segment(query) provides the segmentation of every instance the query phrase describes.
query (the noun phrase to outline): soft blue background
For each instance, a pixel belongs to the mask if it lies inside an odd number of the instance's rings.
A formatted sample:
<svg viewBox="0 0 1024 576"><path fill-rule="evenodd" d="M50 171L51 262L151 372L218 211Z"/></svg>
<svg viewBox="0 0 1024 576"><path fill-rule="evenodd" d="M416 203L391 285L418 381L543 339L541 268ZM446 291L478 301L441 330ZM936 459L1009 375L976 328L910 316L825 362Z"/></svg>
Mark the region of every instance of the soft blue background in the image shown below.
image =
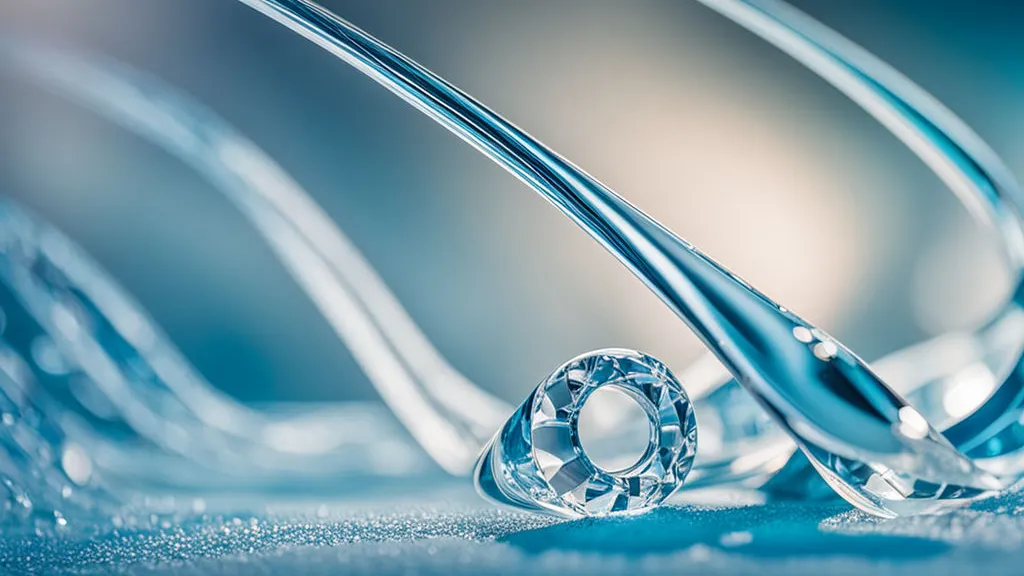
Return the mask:
<svg viewBox="0 0 1024 576"><path fill-rule="evenodd" d="M1004 288L997 257L938 181L885 132L833 90L766 44L694 2L473 2L327 1L326 6L447 77L597 175L776 298L822 325L869 359L941 330L977 321L998 301ZM701 350L689 332L615 262L515 180L366 78L232 0L0 0L0 29L110 57L158 75L216 110L273 156L316 198L360 247L440 349L473 380L514 402L560 361L588 349L611 345L641 348L680 369ZM0 188L49 217L93 253L145 305L209 381L246 401L338 400L377 397L346 351L242 218L195 175L150 146L57 99L0 76ZM930 0L803 0L796 4L889 61L949 105L981 133L1020 175L1024 170L1024 8L1019 2Z"/></svg>
<svg viewBox="0 0 1024 576"><path fill-rule="evenodd" d="M1006 285L994 251L935 178L862 112L786 57L694 2L323 1L325 5L450 79L579 163L791 308L802 312L870 359L936 332L976 322L999 300ZM679 369L700 352L697 342L636 280L522 185L370 81L232 0L0 0L0 30L113 58L158 75L216 110L280 162L352 237L440 349L473 380L514 402L562 360L588 349L614 345L645 349ZM566 522L496 511L455 479L448 490L358 495L358 502L275 503L252 511L210 501L208 516L143 533L126 530L91 539L0 538L0 569L149 573L496 573L569 574L662 572L792 574L963 574L984 564L985 573L1020 573L1021 497L1011 494L950 515L877 522L838 503L786 503L738 509L664 508L643 517ZM0 188L49 218L86 247L141 301L209 381L248 402L363 399L377 397L343 347L244 220L198 178L162 152L51 96L0 75ZM1020 2L929 0L802 0L796 4L892 63L959 113L989 141L1017 174L1024 174L1024 6Z"/></svg>

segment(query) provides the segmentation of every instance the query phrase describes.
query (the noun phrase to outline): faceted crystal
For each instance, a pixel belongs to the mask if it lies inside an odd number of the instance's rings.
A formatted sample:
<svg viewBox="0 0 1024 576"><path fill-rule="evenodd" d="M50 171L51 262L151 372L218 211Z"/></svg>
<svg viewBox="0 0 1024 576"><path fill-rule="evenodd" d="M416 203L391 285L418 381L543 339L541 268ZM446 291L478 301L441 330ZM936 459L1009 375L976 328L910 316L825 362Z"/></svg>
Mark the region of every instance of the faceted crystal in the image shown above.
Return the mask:
<svg viewBox="0 0 1024 576"><path fill-rule="evenodd" d="M478 462L475 477L479 492L499 503L566 516L597 516L620 512L640 512L658 505L681 485L691 467L696 451L696 422L688 396L680 384L664 365L652 357L630 350L608 349L585 354L564 364L539 385L485 448ZM610 387L627 395L643 409L649 434L646 450L633 464L621 470L609 471L595 465L580 442L579 419L582 408L594 392L604 387ZM602 456L628 450L624 445L615 443L617 434L611 433L599 441Z"/></svg>

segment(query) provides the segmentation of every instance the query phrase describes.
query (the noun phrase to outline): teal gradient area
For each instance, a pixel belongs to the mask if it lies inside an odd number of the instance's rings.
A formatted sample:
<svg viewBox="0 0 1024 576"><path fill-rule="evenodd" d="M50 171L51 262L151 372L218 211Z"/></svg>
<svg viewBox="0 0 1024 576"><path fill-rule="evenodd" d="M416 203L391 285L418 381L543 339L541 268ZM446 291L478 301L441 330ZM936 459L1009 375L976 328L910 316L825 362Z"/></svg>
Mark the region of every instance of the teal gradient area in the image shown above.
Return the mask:
<svg viewBox="0 0 1024 576"><path fill-rule="evenodd" d="M759 558L819 557L824 551L833 556L858 555L880 560L912 560L934 557L950 550L950 544L921 537L866 534L852 535L821 530L818 525L825 519L847 511L843 505L781 503L768 506L755 506L730 509L705 509L694 507L664 507L643 516L586 520L515 533L501 540L535 555L551 550L572 551L582 553L618 553L636 556L666 554L700 545L734 555Z"/></svg>

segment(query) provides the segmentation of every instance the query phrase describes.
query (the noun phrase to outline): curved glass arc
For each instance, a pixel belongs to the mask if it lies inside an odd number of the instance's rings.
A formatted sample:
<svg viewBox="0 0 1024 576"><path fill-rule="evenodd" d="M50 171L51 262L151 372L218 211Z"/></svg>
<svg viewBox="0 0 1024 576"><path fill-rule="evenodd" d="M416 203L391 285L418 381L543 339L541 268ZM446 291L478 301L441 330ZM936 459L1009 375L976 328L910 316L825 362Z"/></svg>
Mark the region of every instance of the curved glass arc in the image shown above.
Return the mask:
<svg viewBox="0 0 1024 576"><path fill-rule="evenodd" d="M411 422L411 431L442 466L454 473L464 473L487 438L513 408L470 383L440 356L355 247L287 174L219 119L182 96L168 91L152 78L108 63L101 65L65 53L8 43L3 54L17 70L169 150L204 175L232 200L261 233L306 292L310 294L394 410ZM145 319L145 338L156 343L145 347L146 362L176 367L161 374L164 383L204 424L240 437L256 437L260 415L215 392L162 337L157 337L151 321ZM68 282L97 299L97 314L112 317L114 327L130 323L117 318L127 315L141 323L142 310L111 280L93 272L98 268L76 249L64 247L62 260L47 259L69 277ZM705 371L692 377L697 390L714 390L722 375ZM408 373L395 376L389 364L408 366ZM458 431L438 433L454 425Z"/></svg>
<svg viewBox="0 0 1024 576"><path fill-rule="evenodd" d="M372 403L318 408L297 416L254 411L216 392L167 341L158 328L118 285L63 235L7 201L0 206L2 241L0 260L4 309L12 324L16 312L23 316L17 328L4 336L4 406L0 407L20 438L38 437L34 465L59 476L62 463L39 455L71 450L73 460L90 473L64 480L64 485L31 487L31 477L15 483L35 510L47 505L67 516L70 505L62 491L89 492L94 504L105 491L104 482L205 491L226 487L320 489L348 476L406 477L428 471L432 467L385 410ZM327 266L317 255L333 249L334 258L359 258L342 251L348 244L320 240L315 250L309 242L328 221L268 158L214 117L146 77L113 67L94 66L73 56L4 42L0 48L3 71L19 70L93 108L183 158L239 204L287 261L311 276ZM397 362L382 342L356 330L372 323L363 308L344 309L358 306L339 281L317 276L321 296L348 322L337 329L357 341L355 351L374 358L377 379L393 387L411 376L386 367ZM17 479L23 467L3 467L4 475ZM292 223L274 201L292 209ZM6 446L9 455L22 451L15 445ZM351 276L366 268L347 267Z"/></svg>
<svg viewBox="0 0 1024 576"><path fill-rule="evenodd" d="M1021 223L1024 195L1011 172L986 143L955 115L933 97L883 61L794 8L775 0L698 0L775 45L847 95L898 137L949 187L980 222L999 236L1000 246L1016 280L1010 301L970 338L984 349L1001 351L993 356L990 368L1000 383L991 389L987 398L944 428L944 435L956 446L994 472L1012 477L1024 473L1024 459L1011 456L1024 446L1020 420L1024 406L1024 382L1021 375L1024 358L1024 334L1021 324L1021 290L1024 285L1024 234Z"/></svg>
<svg viewBox="0 0 1024 576"><path fill-rule="evenodd" d="M573 165L435 75L308 0L242 0L364 72L480 150L536 190L616 256L662 298L667 305L694 330L744 387L754 394L794 438L828 482L854 504L886 515L885 498L868 487L870 479L853 470L883 470L890 476L908 465L915 470L894 490L915 495L924 484L925 499L944 499L946 494L992 489L1001 485L952 448L928 423L846 348L771 301ZM887 100L888 91L872 91L864 76L845 85L857 101L926 159L936 153L939 159L928 164L951 183L965 175L967 183L987 180L986 174L969 174L969 166L981 163L968 156L944 155L947 143L957 144L940 131L934 139L926 130L940 125L915 122L931 111L897 107L902 101ZM811 63L829 54L806 42L800 48ZM1012 208L1001 222L1019 238L1019 219ZM791 336L806 330L814 334L814 346L801 346L805 339ZM737 2L711 4L732 9L744 4ZM765 37L782 46L790 38ZM981 198L998 203L1000 198L991 194ZM973 489L952 488L947 481ZM1011 242L1008 254L1020 253ZM955 186L972 194L978 190ZM733 18L753 30L742 18Z"/></svg>
<svg viewBox="0 0 1024 576"><path fill-rule="evenodd" d="M101 62L13 41L0 43L0 65L100 114L172 153L205 177L250 220L302 288L309 294L391 407L421 445L446 471L464 475L486 441L514 408L470 383L432 346L362 255L304 191L267 156L202 106L162 85L157 79L109 62ZM214 390L171 345L136 303L88 257L59 233L12 206L23 226L8 225L27 244L37 244L40 235L59 250L40 250L40 258L75 289L78 299L87 299L93 320L109 318L110 333L104 338L122 340L132 352L132 363L153 365L161 400L179 407L170 412L188 414L194 423L178 434L168 435L150 422L170 422L160 409L134 399L133 384L152 389L153 383L137 382L118 371L92 375L98 387L114 398L121 412L133 419L128 424L165 448L194 460L203 453L182 449L192 443L184 439L168 447L165 438L205 438L203 426L237 440L272 438L276 432L333 439L323 450L347 439L366 437L365 417L349 424L323 425L327 415L294 416L282 422L238 404ZM746 437L732 437L723 428L694 473L705 482L742 479L750 475L750 466L731 466ZM726 377L721 370L702 362L686 372L687 382L699 399L716 389ZM49 318L54 299L37 300L39 294L50 295L55 289L38 281L17 291L19 299L32 305L36 317ZM244 460L276 462L275 449L256 442L244 450L236 446L232 451L249 455ZM697 404L709 420L719 408L711 401ZM72 354L71 362L88 364L88 357ZM216 467L216 453L209 453L205 465ZM379 441L399 442L382 430ZM778 460L777 449L766 452L766 458ZM305 468L290 460L284 468ZM366 462L366 458L354 458L350 464ZM352 427L362 427L362 434L353 434ZM364 472L379 473L372 465Z"/></svg>
<svg viewBox="0 0 1024 576"><path fill-rule="evenodd" d="M155 79L110 64L96 65L71 55L8 42L3 45L4 63L167 149L206 177L246 215L318 306L385 398L400 398L393 409L410 418L413 435L429 435L438 440L420 442L443 450L430 453L440 464L458 469L475 456L477 443L458 448L476 435L485 436L504 416L506 406L471 385L440 358L359 252L294 181L257 148L196 103L161 86ZM367 435L349 428L360 425L342 418L295 418L286 423L265 421L264 416L215 392L165 340L141 309L92 263L75 250L64 248L62 261L47 257L82 293L95 300L97 316L113 318L113 329L133 323L142 325L143 340L128 342L148 365L167 368L156 371L160 381L204 425L239 438L263 438L274 435L265 426L302 435L302 426L311 426L306 434L346 441ZM470 399L476 409L459 420L440 416L455 397ZM454 430L454 426L469 426L470 431ZM43 286L25 293L47 292Z"/></svg>

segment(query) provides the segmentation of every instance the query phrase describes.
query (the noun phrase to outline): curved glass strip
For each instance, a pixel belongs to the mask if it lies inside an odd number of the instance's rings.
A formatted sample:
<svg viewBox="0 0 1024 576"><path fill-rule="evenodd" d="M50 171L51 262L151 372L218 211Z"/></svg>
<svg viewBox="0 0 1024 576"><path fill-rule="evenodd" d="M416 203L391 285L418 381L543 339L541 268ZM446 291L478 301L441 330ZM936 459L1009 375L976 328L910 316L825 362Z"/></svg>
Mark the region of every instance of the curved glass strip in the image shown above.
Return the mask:
<svg viewBox="0 0 1024 576"><path fill-rule="evenodd" d="M932 421L941 422L946 438L986 469L1012 479L1024 473L1024 459L1017 454L1024 445L1024 431L1020 422L1024 405L1024 381L1020 372L1024 361L1024 324L1020 296L1024 281L1024 233L1021 226L1022 194L1019 184L997 155L965 124L937 100L883 61L792 7L774 0L699 0L775 45L850 97L903 142L956 194L978 221L995 232L1017 283L1011 299L993 319L973 334L962 336L968 346L984 351L973 366L973 383L955 382L917 388L915 405L930 405ZM960 399L974 404L945 410L942 401L948 394L974 386L977 390ZM986 384L994 377L996 385Z"/></svg>
<svg viewBox="0 0 1024 576"><path fill-rule="evenodd" d="M396 413L435 460L452 473L465 473L488 438L514 408L471 384L439 355L359 252L299 186L259 150L203 107L161 85L156 79L111 63L102 63L17 42L0 43L0 64L90 109L166 149L205 176L246 215L320 309ZM352 437L366 437L365 417L348 426L327 424L323 413L307 423L301 415L283 422L264 423L266 417L219 394L194 371L125 292L69 240L11 205L22 225L6 227L24 246L41 246L40 235L53 250L38 249L35 261L46 262L53 272L18 288L18 300L33 303L33 314L46 319L54 300L34 301L56 289L47 280L56 273L62 276L62 285L73 286L76 300L88 299L89 325L103 323L110 332L94 344L101 353L113 340L126 344L112 353L114 365L156 366L147 380L139 383L135 374L108 371L91 374L103 395L112 395L118 410L131 416L128 426L152 437L164 449L179 453L203 434L203 425L237 439L302 437L301 450L315 452L308 438L330 438L324 449ZM707 482L745 478L749 470L719 464L739 452L746 436L717 437L711 428L709 448L704 452L708 465L697 465L696 476ZM697 396L704 396L722 383L726 373L704 362L687 370L687 382ZM60 350L72 356L64 362L89 365L90 352ZM195 422L187 427L174 424L164 412L189 415ZM143 398L159 389L159 402L176 408L151 408ZM705 402L697 405L710 422L713 404ZM174 425L173 445L167 445L165 428ZM151 421L172 422L155 429ZM246 469L233 461L231 471ZM215 466L215 450L206 459ZM306 468L288 462L287 469ZM135 393L135 385L150 391ZM367 458L352 459L352 467ZM243 478L262 478L245 472ZM775 450L767 456L779 460ZM371 465L364 473L377 473ZM351 434L355 426L364 433ZM182 479L171 484L188 484Z"/></svg>
<svg viewBox="0 0 1024 576"><path fill-rule="evenodd" d="M455 474L465 474L486 440L514 408L472 384L440 356L358 250L283 170L217 117L183 95L174 93L155 79L109 63L101 64L67 53L9 42L0 51L0 63L154 142L204 175L251 220L303 289L310 295L397 415L438 463ZM45 236L50 246L60 244L59 250L40 251L39 260L45 260L80 297L89 297L92 316L109 324L112 338L125 341L135 356L125 363L161 366L152 385L167 388L166 393L198 422L242 439L273 437L261 427L264 416L219 394L187 363L125 292L69 240L22 211L8 207L44 233L29 232L9 224L7 229L25 244L37 245L36 236ZM697 370L689 373L695 389L709 391L722 382L720 371ZM118 376L118 383L99 383L122 404L133 398L131 378ZM143 403L134 409L120 407L124 413L138 413L134 425L144 431L149 420L162 418ZM19 298L26 301L55 289L41 280L19 289ZM345 440L352 430L328 427L315 434ZM34 314L46 319L52 301L35 304ZM177 435L179 447L189 445L191 436ZM75 363L88 363L88 353L79 359L72 350ZM287 425L300 426L303 418L297 415ZM274 422L275 429L285 430L286 423Z"/></svg>
<svg viewBox="0 0 1024 576"><path fill-rule="evenodd" d="M308 0L241 0L353 65L485 153L537 191L623 262L690 326L736 378L784 426L826 481L851 503L881 516L925 510L945 500L958 501L1004 486L957 451L921 416L844 346L770 300L573 165L440 78ZM905 137L919 153L942 149L943 140L931 140L924 132L909 130ZM905 110L896 110L898 122L886 126L913 126L916 119ZM862 104L884 99L870 95ZM890 110L882 104L868 111Z"/></svg>
<svg viewBox="0 0 1024 576"><path fill-rule="evenodd" d="M95 66L65 53L20 50L12 45L7 52L19 69L95 111L158 144L202 174L251 221L326 318L396 414L437 462L451 471L468 470L480 445L511 409L470 383L439 356L360 253L300 187L262 152L198 104L160 87L156 80L111 65ZM214 393L192 370L180 370L163 378L208 425L219 428L243 426L254 414ZM238 436L251 437L251 430L237 429ZM168 346L150 353L166 357ZM474 410L467 410L456 398L469 402ZM184 361L175 353L175 365L182 366ZM456 418L447 414L453 410L460 411ZM106 300L124 300L123 294Z"/></svg>
<svg viewBox="0 0 1024 576"><path fill-rule="evenodd" d="M65 236L11 203L3 205L6 241L3 257L4 308L11 315L22 309L24 318L12 333L21 334L21 346L10 350L30 374L33 400L48 406L37 415L63 422L70 408L80 422L66 436L82 438L69 449L89 465L92 492L100 492L98 483L200 490L222 487L308 487L342 475L403 475L423 470L422 460L409 455L407 445L371 407L361 406L283 417L252 410L216 392L173 347L136 302ZM156 143L204 175L249 218L322 311L395 410L413 423L412 431L436 460L454 473L464 473L489 435L513 409L467 383L427 341L361 255L303 191L260 151L202 107L160 85L158 80L110 63L96 63L66 53L10 42L0 43L0 63ZM723 375L694 367L689 380L706 393L719 384ZM42 343L61 368L55 376L32 356ZM717 478L743 478L727 467L716 471ZM54 490L34 495L37 510ZM119 420L117 437L109 437L113 415ZM738 451L725 437L715 445ZM49 391L76 391L47 400ZM68 442L61 440L48 444L58 451ZM445 426L454 426L459 432L444 435ZM397 374L389 365L410 366ZM61 325L69 322L77 328L70 333Z"/></svg>

